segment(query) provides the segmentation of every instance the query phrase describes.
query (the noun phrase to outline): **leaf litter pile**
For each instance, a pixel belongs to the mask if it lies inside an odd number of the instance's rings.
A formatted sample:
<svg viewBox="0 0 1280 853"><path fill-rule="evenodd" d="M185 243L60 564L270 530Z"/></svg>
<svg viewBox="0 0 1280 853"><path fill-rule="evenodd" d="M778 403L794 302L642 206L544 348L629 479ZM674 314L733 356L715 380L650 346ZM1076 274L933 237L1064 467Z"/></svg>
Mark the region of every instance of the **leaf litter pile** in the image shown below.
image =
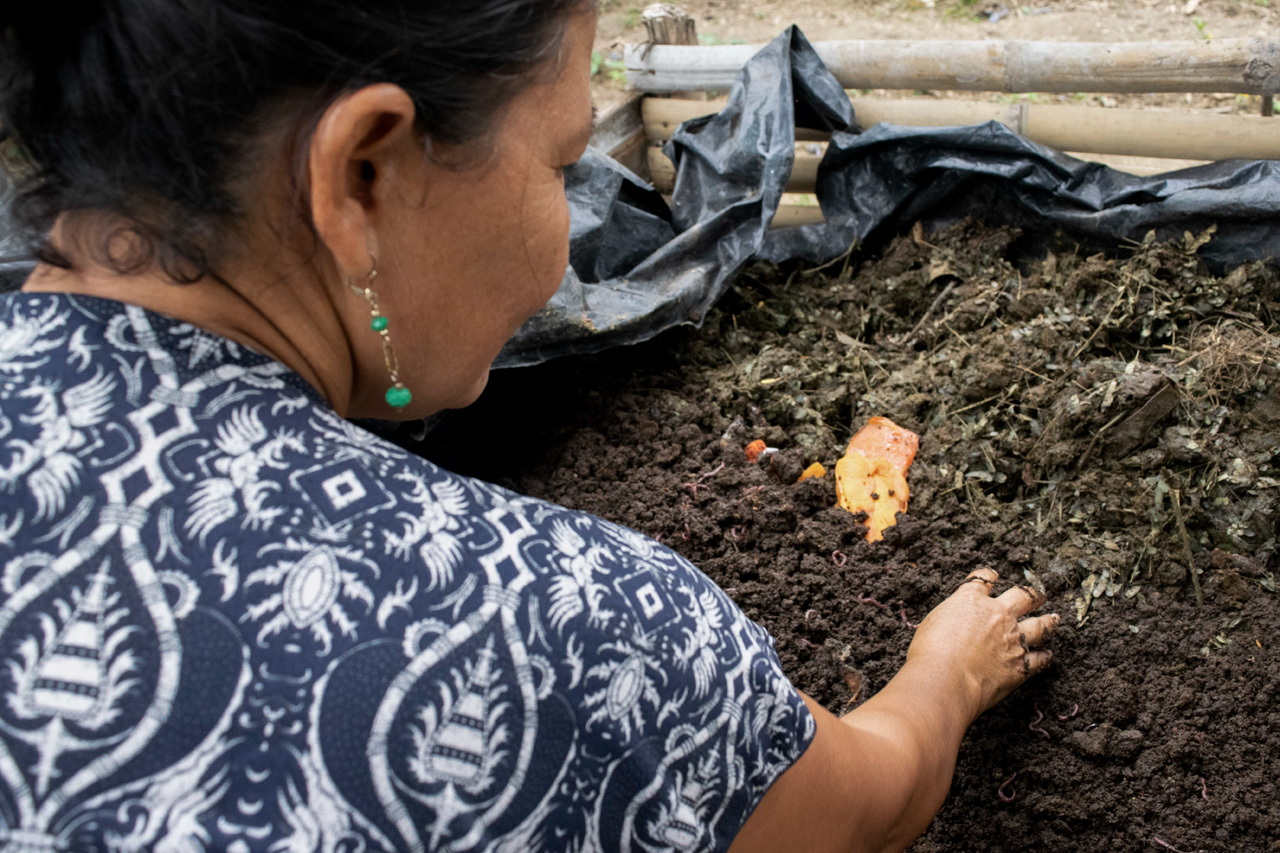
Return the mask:
<svg viewBox="0 0 1280 853"><path fill-rule="evenodd" d="M1280 600L1277 596L1280 445L1280 269L1256 262L1213 277L1195 254L1212 232L1169 243L1150 240L1113 259L1067 248L1025 261L1018 232L967 222L928 235L919 228L894 240L876 257L846 258L820 269L758 265L746 270L698 330L680 329L644 345L496 376L481 402L436 427L418 449L448 467L631 526L688 556L775 636L784 667L798 686L840 714L880 689L903 662L916 623L975 566L991 566L1007 581L1041 584L1063 619L1051 668L978 721L962 748L950 799L914 850L1280 850ZM873 543L859 516L837 506L833 470L855 431L880 415L920 435L907 511Z"/></svg>

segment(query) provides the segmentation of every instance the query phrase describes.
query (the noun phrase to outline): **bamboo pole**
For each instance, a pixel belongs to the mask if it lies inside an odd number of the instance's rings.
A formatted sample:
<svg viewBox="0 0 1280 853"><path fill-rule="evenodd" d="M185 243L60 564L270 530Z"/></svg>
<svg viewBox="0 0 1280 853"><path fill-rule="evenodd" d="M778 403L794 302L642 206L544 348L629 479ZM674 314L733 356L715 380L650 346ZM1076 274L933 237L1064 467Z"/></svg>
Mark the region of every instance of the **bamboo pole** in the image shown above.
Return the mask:
<svg viewBox="0 0 1280 853"><path fill-rule="evenodd" d="M1143 42L1091 43L1003 41L884 40L816 42L814 48L845 89L929 89L1017 92L1216 92L1269 95L1280 91L1280 41L1257 38ZM630 87L647 92L728 90L743 66L763 46L674 46L628 45L623 52Z"/></svg>
<svg viewBox="0 0 1280 853"><path fill-rule="evenodd" d="M1137 176L1149 176L1205 164L1211 161L1091 153L1071 150L1070 155L1086 161L1099 163ZM785 189L786 193L814 193L816 185L816 174L822 155L803 151L797 151L794 165ZM676 172L674 165L657 146L651 146L648 150L648 170L654 186L661 192L668 193L673 190Z"/></svg>
<svg viewBox="0 0 1280 853"><path fill-rule="evenodd" d="M786 188L785 192L813 193L816 182L817 169L821 156L798 152ZM648 166L652 182L661 192L670 192L674 186L675 176L675 167L671 160L656 145L648 148Z"/></svg>
<svg viewBox="0 0 1280 853"><path fill-rule="evenodd" d="M817 224L825 221L819 206L810 204L798 204L792 201L788 201L788 197L784 196L775 213L775 217L771 220L770 229L776 229L811 224ZM668 204L672 203L672 196L666 193L663 197Z"/></svg>
<svg viewBox="0 0 1280 853"><path fill-rule="evenodd" d="M852 100L859 123L865 128L881 122L912 126L962 126L994 120L1005 124L1028 139L1063 151L1202 161L1229 159L1280 159L1280 135L1273 120L1259 116L1231 115L1203 112L1177 112L1029 104L1010 105L948 100L858 98ZM646 137L652 142L666 141L682 121L722 110L724 101L693 102L647 96L641 105ZM825 135L811 131L797 132L798 141L825 139Z"/></svg>

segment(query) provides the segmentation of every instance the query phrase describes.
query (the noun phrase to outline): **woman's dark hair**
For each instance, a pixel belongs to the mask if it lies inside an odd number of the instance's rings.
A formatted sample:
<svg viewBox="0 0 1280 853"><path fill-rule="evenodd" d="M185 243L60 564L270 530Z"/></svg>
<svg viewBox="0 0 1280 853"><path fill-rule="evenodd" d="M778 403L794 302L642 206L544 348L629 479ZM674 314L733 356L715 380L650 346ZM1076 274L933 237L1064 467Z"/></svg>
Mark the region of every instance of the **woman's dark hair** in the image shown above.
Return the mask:
<svg viewBox="0 0 1280 853"><path fill-rule="evenodd" d="M304 141L329 103L340 94L377 82L397 83L412 97L425 140L450 145L479 140L491 130L503 107L557 51L570 13L591 6L588 0L127 0L65 0L59 3L15 0L0 10L0 131L10 136L1 157L17 188L11 214L41 260L67 265L46 236L53 221L63 211L98 210L117 214L136 237L129 258L114 257L107 246L98 251L122 273L156 263L175 280L192 281L213 273L220 232L242 211L231 185L243 174L254 142L283 115L294 119Z"/></svg>

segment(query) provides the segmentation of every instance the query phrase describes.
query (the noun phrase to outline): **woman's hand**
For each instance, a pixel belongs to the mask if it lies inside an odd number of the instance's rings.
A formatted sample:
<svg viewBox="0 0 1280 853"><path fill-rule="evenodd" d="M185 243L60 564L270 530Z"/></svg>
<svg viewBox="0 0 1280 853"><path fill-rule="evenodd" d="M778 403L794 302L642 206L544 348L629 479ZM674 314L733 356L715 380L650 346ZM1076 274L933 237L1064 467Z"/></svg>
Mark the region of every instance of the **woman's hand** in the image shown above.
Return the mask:
<svg viewBox="0 0 1280 853"><path fill-rule="evenodd" d="M990 596L998 575L990 569L978 569L922 622L909 649L906 664L884 689L846 716L837 718L805 696L816 723L816 737L804 756L775 783L733 843L730 853L771 853L778 850L803 850L809 853L903 850L926 828L946 797L960 743L971 721L1049 663L1050 652L1036 648L1058 625L1057 614L1027 617L1044 603L1044 595L1028 587L1014 587L997 597Z"/></svg>
<svg viewBox="0 0 1280 853"><path fill-rule="evenodd" d="M995 598L991 594L998 575L993 569L981 568L970 574L954 593L927 615L919 627L907 655L908 664L918 662L936 670L963 673L969 689L973 719L994 705L1033 675L1043 670L1050 663L1052 652L1038 648L1046 637L1057 628L1061 618L1056 614L1027 616L1045 603L1044 593L1027 586L1014 586Z"/></svg>

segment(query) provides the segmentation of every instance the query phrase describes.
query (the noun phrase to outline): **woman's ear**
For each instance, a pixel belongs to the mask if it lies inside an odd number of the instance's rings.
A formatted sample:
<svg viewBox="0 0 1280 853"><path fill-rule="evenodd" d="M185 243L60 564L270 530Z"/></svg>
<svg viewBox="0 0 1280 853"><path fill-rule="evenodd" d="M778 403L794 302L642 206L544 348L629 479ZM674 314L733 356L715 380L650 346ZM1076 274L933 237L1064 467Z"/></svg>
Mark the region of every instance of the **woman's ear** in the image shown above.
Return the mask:
<svg viewBox="0 0 1280 853"><path fill-rule="evenodd" d="M399 86L385 83L368 86L338 98L325 111L312 134L308 154L311 217L321 242L328 248L340 270L349 277L359 279L369 272L370 254L377 254L377 223L381 207L387 203L387 189L395 184L393 177L407 153L421 163L422 148L415 131L415 107L409 95Z"/></svg>

